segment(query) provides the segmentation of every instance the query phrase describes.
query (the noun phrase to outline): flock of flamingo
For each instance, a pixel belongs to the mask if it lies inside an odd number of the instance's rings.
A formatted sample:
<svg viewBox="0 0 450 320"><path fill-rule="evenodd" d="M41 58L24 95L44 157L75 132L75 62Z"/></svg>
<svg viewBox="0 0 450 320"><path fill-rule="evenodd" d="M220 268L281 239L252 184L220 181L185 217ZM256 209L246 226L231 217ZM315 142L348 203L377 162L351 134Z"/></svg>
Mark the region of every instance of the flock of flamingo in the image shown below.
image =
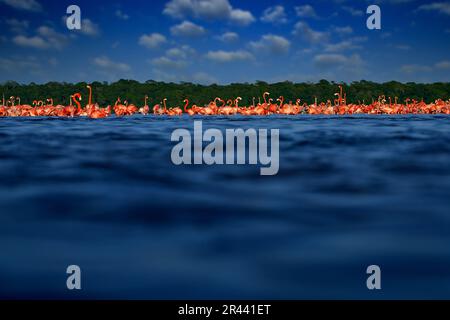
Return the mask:
<svg viewBox="0 0 450 320"><path fill-rule="evenodd" d="M185 113L191 116L198 115L223 115L227 116L236 115L255 116L277 115L297 115L301 114L322 115L376 114L450 114L450 99L445 101L441 99L429 104L421 101L406 99L404 104L400 104L397 99L388 98L388 103L385 96L381 96L370 104L361 103L348 105L346 96L341 85L339 92L335 94L336 100L318 103L316 98L314 104L301 103L301 99L297 99L294 105L292 101L285 103L283 95L274 101L268 91L263 94L263 103L259 97L259 103L255 103L256 98L253 98L253 104L249 106L239 106L242 97L227 100L216 98L208 104L204 106L193 105L189 108L189 99L184 100L184 108L176 107L167 108L167 99L156 105L151 109L147 104L149 96L145 96L144 106L138 107L118 98L113 106L103 108L92 102L92 86L87 86L89 93L88 105L81 107L82 96L80 92L72 95L68 106L58 105L54 106L52 98L47 99L46 103L34 100L32 105L21 104L20 97L11 97L5 102L4 97L0 110L0 117L88 117L94 119L107 118L113 113L119 117L137 114L145 115L152 113L156 115L179 116Z"/></svg>

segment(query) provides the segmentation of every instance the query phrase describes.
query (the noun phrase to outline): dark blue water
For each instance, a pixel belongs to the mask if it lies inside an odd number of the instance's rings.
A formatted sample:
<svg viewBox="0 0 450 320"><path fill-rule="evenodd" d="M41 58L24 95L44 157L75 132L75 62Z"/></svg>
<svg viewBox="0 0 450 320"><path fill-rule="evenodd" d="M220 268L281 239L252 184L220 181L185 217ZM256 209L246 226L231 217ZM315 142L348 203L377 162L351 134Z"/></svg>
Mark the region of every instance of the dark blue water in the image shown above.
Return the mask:
<svg viewBox="0 0 450 320"><path fill-rule="evenodd" d="M151 298L164 299L221 298L288 299L307 298L450 298L450 118L443 116L276 117L266 118L203 118L204 128L280 128L280 170L277 176L260 176L258 166L174 166L170 160L172 130L179 128L193 129L193 118L173 119L149 116L95 121L86 119L0 119L0 298ZM66 267L73 263L82 268L82 291L70 292L66 289ZM366 289L366 268L373 263L382 268L382 291L374 292Z"/></svg>

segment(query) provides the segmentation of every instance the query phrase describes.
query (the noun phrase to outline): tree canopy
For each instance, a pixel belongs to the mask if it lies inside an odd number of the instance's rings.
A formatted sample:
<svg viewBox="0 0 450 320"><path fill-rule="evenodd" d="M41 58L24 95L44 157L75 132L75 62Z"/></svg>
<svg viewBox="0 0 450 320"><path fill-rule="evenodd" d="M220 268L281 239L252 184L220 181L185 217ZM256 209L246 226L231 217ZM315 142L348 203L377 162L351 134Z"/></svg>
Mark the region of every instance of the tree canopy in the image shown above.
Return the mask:
<svg viewBox="0 0 450 320"><path fill-rule="evenodd" d="M100 82L92 82L93 92L93 100L103 106L112 105L118 97L138 105L143 105L145 95L149 95L149 106L160 102L163 98L167 98L170 106L181 106L186 98L198 105L203 105L218 97L225 99L233 99L239 96L243 98L242 105L248 105L252 103L252 98L256 96L256 102L266 90L271 93L271 97L275 99L281 95L285 96L285 101L294 101L298 98L311 104L317 96L318 102L335 99L334 95L338 90L338 83L322 80L317 83L295 83L287 81L271 84L261 81L252 84L246 83L235 83L227 85L220 85L214 84L206 86L192 83L170 83L158 82L149 80L143 83L132 80L120 80L114 83ZM342 84L347 95L347 102L364 102L368 103L382 95L393 98L398 97L400 102L408 98L430 102L440 98L446 100L450 98L450 83L434 83L430 84L402 83L394 81L383 83L377 83L364 80L347 84ZM82 93L86 102L88 92L86 88L87 83L65 83L51 82L44 84L20 84L16 82L10 81L0 85L0 94L4 94L7 99L11 96L21 97L22 103L30 103L34 100L44 100L50 97L54 99L55 104L62 104L67 105L72 94L78 92Z"/></svg>

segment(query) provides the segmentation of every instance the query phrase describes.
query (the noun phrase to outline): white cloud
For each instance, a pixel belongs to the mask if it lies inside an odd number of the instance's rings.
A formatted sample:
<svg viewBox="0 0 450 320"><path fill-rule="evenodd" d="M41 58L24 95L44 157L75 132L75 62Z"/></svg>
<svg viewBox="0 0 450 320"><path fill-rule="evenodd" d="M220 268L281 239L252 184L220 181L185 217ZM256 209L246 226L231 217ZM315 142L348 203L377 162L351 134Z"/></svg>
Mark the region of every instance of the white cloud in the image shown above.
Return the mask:
<svg viewBox="0 0 450 320"><path fill-rule="evenodd" d="M353 32L353 29L349 26L345 26L347 27L336 27L335 26L334 31L341 36L342 36L354 33Z"/></svg>
<svg viewBox="0 0 450 320"><path fill-rule="evenodd" d="M105 56L101 56L94 59L93 63L98 67L106 71L125 73L129 72L131 69L131 67L125 63L115 62Z"/></svg>
<svg viewBox="0 0 450 320"><path fill-rule="evenodd" d="M353 16L360 17L364 15L364 12L362 10L353 8L354 7L347 6L343 6L342 9L348 13Z"/></svg>
<svg viewBox="0 0 450 320"><path fill-rule="evenodd" d="M333 44L327 44L325 47L325 51L328 52L340 52L344 51L361 49L363 48L360 43L363 42L367 41L367 37L355 37Z"/></svg>
<svg viewBox="0 0 450 320"><path fill-rule="evenodd" d="M18 71L29 72L36 74L40 73L42 70L42 65L35 56L25 56L27 57L19 56L15 57L5 58L0 58L0 70L7 73L17 73Z"/></svg>
<svg viewBox="0 0 450 320"><path fill-rule="evenodd" d="M261 18L261 21L268 23L272 23L276 24L285 23L287 22L286 12L284 7L280 5L270 7L265 10L264 10L263 14Z"/></svg>
<svg viewBox="0 0 450 320"><path fill-rule="evenodd" d="M413 73L430 72L432 71L432 68L428 66L415 64L411 64L409 65L405 65L401 66L400 70L404 73L411 74Z"/></svg>
<svg viewBox="0 0 450 320"><path fill-rule="evenodd" d="M250 45L251 48L259 53L282 54L288 53L291 45L290 41L285 38L281 36L270 34L262 36L260 40L255 42L251 42Z"/></svg>
<svg viewBox="0 0 450 320"><path fill-rule="evenodd" d="M12 39L13 43L19 46L32 48L39 49L48 49L52 48L54 49L61 50L68 42L68 38L64 35L57 32L54 29L47 26L42 26L37 29L37 35L28 37L24 35L18 35Z"/></svg>
<svg viewBox="0 0 450 320"><path fill-rule="evenodd" d="M354 54L350 56L339 54L335 54L329 53L331 54L320 54L315 56L313 60L316 67L320 69L333 69L344 70L349 73L357 73L361 72L364 62L359 54Z"/></svg>
<svg viewBox="0 0 450 320"><path fill-rule="evenodd" d="M251 13L251 12L233 8L229 2L229 0L170 0L165 7L163 13L177 19L184 19L189 17L198 19L211 21L215 20L222 21L225 19L240 25L247 25L255 21L255 19Z"/></svg>
<svg viewBox="0 0 450 320"><path fill-rule="evenodd" d="M303 5L295 7L296 12L297 16L301 17L302 18L316 18L317 16L315 9L310 5L308 4L304 5Z"/></svg>
<svg viewBox="0 0 450 320"><path fill-rule="evenodd" d="M325 47L325 51L330 52L336 52L349 50L356 49L361 49L361 46L356 45L350 41L348 40L333 44L329 44Z"/></svg>
<svg viewBox="0 0 450 320"><path fill-rule="evenodd" d="M81 30L78 31L81 32L81 33L89 36L98 36L100 33L100 29L98 25L93 22L89 19L82 19L81 26Z"/></svg>
<svg viewBox="0 0 450 320"><path fill-rule="evenodd" d="M1 2L10 6L16 9L27 11L33 11L37 12L42 10L42 5L41 7L40 3L35 0L0 0L0 2Z"/></svg>
<svg viewBox="0 0 450 320"><path fill-rule="evenodd" d="M321 54L314 57L314 61L316 65L323 68L334 67L339 64L343 64L347 62L347 58L343 55L339 54Z"/></svg>
<svg viewBox="0 0 450 320"><path fill-rule="evenodd" d="M45 26L40 26L37 31L40 36L44 37L48 43L50 47L55 48L60 50L61 49L67 44L68 40L66 36L62 34L57 32L52 28Z"/></svg>
<svg viewBox="0 0 450 320"><path fill-rule="evenodd" d="M237 33L233 32L227 32L217 37L220 41L227 43L230 43L235 42L239 40L239 36Z"/></svg>
<svg viewBox="0 0 450 320"><path fill-rule="evenodd" d="M216 78L204 72L196 72L192 77L192 81L195 83L206 85L214 83L217 83L218 81Z"/></svg>
<svg viewBox="0 0 450 320"><path fill-rule="evenodd" d="M118 9L117 9L115 13L115 14L119 19L123 20L127 20L129 19L129 15L124 13L122 10Z"/></svg>
<svg viewBox="0 0 450 320"><path fill-rule="evenodd" d="M427 73L429 73L433 71L439 71L446 70L450 69L450 61L446 60L435 63L434 65L430 65L414 64L403 65L400 67L400 71L406 74Z"/></svg>
<svg viewBox="0 0 450 320"><path fill-rule="evenodd" d="M166 37L164 35L157 33L151 33L153 34L146 35L142 35L139 39L139 44L150 49L155 49L166 43L167 41Z"/></svg>
<svg viewBox="0 0 450 320"><path fill-rule="evenodd" d="M15 33L23 33L29 26L29 21L25 20L20 20L13 18L11 19L6 19L5 23L9 26L11 31Z"/></svg>
<svg viewBox="0 0 450 320"><path fill-rule="evenodd" d="M436 11L442 14L449 15L450 15L450 2L435 2L433 3L422 5L417 9L420 11Z"/></svg>
<svg viewBox="0 0 450 320"><path fill-rule="evenodd" d="M73 32L93 37L100 35L101 31L99 25L95 23L90 19L86 18L87 19L82 19L81 24L81 29L79 30L73 30ZM61 19L63 25L65 29L66 27L67 16L62 16Z"/></svg>
<svg viewBox="0 0 450 320"><path fill-rule="evenodd" d="M172 48L166 51L166 56L171 58L182 59L186 59L196 54L196 50L187 45L184 45L178 48Z"/></svg>
<svg viewBox="0 0 450 320"><path fill-rule="evenodd" d="M311 28L307 23L303 22L299 22L295 25L294 29L293 34L302 38L307 41L311 43L317 43L327 41L329 34L325 32L316 31Z"/></svg>
<svg viewBox="0 0 450 320"><path fill-rule="evenodd" d="M42 38L38 36L27 37L27 36L26 36L21 35L17 36L12 39L13 43L14 43L19 46L40 49L45 49L49 48L49 44Z"/></svg>
<svg viewBox="0 0 450 320"><path fill-rule="evenodd" d="M207 58L212 61L221 63L225 63L237 61L244 61L253 59L253 58L252 54L247 51L242 50L236 51L227 51L219 50L217 51L210 51L206 54L206 58Z"/></svg>
<svg viewBox="0 0 450 320"><path fill-rule="evenodd" d="M233 9L230 14L229 20L233 23L242 26L246 26L254 22L256 20L255 19L251 12L242 10L240 9Z"/></svg>
<svg viewBox="0 0 450 320"><path fill-rule="evenodd" d="M450 61L443 61L436 63L435 66L436 69L450 69Z"/></svg>
<svg viewBox="0 0 450 320"><path fill-rule="evenodd" d="M191 63L192 59L196 53L195 49L194 49L187 45L182 46L173 48L167 50L164 56L150 60L149 62L156 68L157 72L162 72L162 70L171 70L171 71L183 69L187 67Z"/></svg>
<svg viewBox="0 0 450 320"><path fill-rule="evenodd" d="M186 61L178 60L171 59L169 58L164 56L162 57L153 59L151 62L154 66L163 69L181 69L186 67L187 65Z"/></svg>
<svg viewBox="0 0 450 320"><path fill-rule="evenodd" d="M205 34L206 30L201 26L195 24L189 21L186 21L186 20L181 23L170 28L171 34L175 36L188 37L199 37Z"/></svg>

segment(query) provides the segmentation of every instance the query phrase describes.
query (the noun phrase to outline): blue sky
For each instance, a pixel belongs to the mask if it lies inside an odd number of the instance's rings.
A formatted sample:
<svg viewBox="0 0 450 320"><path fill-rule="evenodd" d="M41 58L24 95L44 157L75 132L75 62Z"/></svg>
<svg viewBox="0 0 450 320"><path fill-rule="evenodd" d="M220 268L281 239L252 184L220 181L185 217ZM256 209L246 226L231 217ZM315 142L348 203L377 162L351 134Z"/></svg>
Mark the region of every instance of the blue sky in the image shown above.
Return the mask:
<svg viewBox="0 0 450 320"><path fill-rule="evenodd" d="M294 82L315 81L322 79L348 82L362 79L380 82L393 80L423 82L450 81L450 1L392 0L327 0L301 1L252 0L240 1L232 0L108 1L0 0L0 81L13 80L21 83L57 81L75 82L84 81L113 81L124 78L142 81L151 80L181 82L186 81L204 84L263 81L274 82L289 80ZM82 13L82 31L69 31L65 25L66 8L72 4L79 5ZM382 30L368 30L366 26L366 8L372 4L379 4L382 14Z"/></svg>

